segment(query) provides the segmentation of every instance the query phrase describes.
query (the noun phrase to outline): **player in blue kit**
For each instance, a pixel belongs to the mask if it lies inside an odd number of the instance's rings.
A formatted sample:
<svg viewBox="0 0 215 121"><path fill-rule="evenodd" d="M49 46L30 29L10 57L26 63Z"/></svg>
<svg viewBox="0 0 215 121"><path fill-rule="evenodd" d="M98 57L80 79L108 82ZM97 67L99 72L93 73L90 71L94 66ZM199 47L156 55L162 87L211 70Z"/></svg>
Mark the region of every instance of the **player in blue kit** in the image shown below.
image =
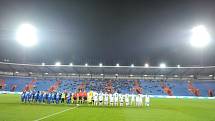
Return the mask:
<svg viewBox="0 0 215 121"><path fill-rule="evenodd" d="M45 91L43 94L43 102L44 104L47 100L47 96L45 95L47 95Z"/></svg>
<svg viewBox="0 0 215 121"><path fill-rule="evenodd" d="M28 94L28 101L30 104L32 96L32 92L31 90Z"/></svg>
<svg viewBox="0 0 215 121"><path fill-rule="evenodd" d="M52 92L51 99L52 103L56 102L55 101L55 94L56 93Z"/></svg>
<svg viewBox="0 0 215 121"><path fill-rule="evenodd" d="M59 102L60 97L60 93L56 93L56 104L60 103Z"/></svg>
<svg viewBox="0 0 215 121"><path fill-rule="evenodd" d="M49 105L51 102L51 96L52 96L50 92L48 94L48 98L47 101Z"/></svg>
<svg viewBox="0 0 215 121"><path fill-rule="evenodd" d="M39 98L38 96L39 100L38 98L39 102L40 103L41 103L43 98L43 95L41 91L39 93Z"/></svg>
<svg viewBox="0 0 215 121"><path fill-rule="evenodd" d="M39 98L39 92L38 90L35 94L35 102L38 102Z"/></svg>
<svg viewBox="0 0 215 121"><path fill-rule="evenodd" d="M28 100L28 98L29 92L26 92L24 98L24 99L25 104Z"/></svg>
<svg viewBox="0 0 215 121"><path fill-rule="evenodd" d="M67 96L67 104L71 104L71 94L69 93L68 92L66 98Z"/></svg>
<svg viewBox="0 0 215 121"><path fill-rule="evenodd" d="M21 101L24 102L25 97L25 93L27 92L23 91L21 95Z"/></svg>

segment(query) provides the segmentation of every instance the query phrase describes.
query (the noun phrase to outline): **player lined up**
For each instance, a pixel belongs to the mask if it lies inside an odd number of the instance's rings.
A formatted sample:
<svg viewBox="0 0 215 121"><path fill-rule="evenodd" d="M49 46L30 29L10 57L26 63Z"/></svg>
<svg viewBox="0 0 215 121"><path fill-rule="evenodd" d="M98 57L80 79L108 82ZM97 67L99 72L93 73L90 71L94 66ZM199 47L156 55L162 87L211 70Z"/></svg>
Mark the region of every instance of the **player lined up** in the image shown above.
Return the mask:
<svg viewBox="0 0 215 121"><path fill-rule="evenodd" d="M50 92L40 91L34 92L36 91L32 91L28 92L23 92L21 95L21 101L27 103L27 102L30 103L32 102L37 103L48 103L46 104L57 103L55 104L63 103L72 104L70 103L78 104L87 103L91 103L95 106L135 106L133 105L140 107L143 105L143 99L145 99L145 106L147 106L147 108L150 104L150 96L148 95L137 95L131 94L133 95L126 94L124 95L116 93L112 94L103 93L101 92L99 93L90 91L88 93L84 91L84 92L73 93L67 92L63 93L57 92Z"/></svg>

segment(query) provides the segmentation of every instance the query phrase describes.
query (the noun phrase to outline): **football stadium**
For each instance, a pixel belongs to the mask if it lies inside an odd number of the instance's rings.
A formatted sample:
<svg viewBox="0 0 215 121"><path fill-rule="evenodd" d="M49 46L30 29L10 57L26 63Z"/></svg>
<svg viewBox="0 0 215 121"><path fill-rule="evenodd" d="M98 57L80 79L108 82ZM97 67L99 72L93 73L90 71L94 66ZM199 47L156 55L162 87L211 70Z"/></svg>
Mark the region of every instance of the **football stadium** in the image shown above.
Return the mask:
<svg viewBox="0 0 215 121"><path fill-rule="evenodd" d="M211 0L119 0L112 1L108 0L64 0L60 1L46 0L26 0L12 1L0 0L0 112L0 121L215 121L215 62L214 23L215 1Z"/></svg>

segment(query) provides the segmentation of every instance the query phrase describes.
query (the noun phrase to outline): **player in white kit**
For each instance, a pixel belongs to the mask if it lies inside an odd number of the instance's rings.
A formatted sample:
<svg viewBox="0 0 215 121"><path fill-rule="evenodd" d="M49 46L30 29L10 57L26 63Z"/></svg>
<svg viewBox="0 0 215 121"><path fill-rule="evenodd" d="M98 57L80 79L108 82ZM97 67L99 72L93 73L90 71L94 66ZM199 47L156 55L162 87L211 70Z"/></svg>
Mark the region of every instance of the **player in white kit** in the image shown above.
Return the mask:
<svg viewBox="0 0 215 121"><path fill-rule="evenodd" d="M118 93L114 93L114 106L118 106Z"/></svg>
<svg viewBox="0 0 215 121"><path fill-rule="evenodd" d="M124 101L123 98L124 98L123 95L120 94L119 97L120 102L120 106L123 106Z"/></svg>
<svg viewBox="0 0 215 121"><path fill-rule="evenodd" d="M127 93L125 96L125 100L126 106L129 106L129 95Z"/></svg>
<svg viewBox="0 0 215 121"><path fill-rule="evenodd" d="M98 102L98 93L96 92L94 92L93 97L94 102L94 106L97 106Z"/></svg>
<svg viewBox="0 0 215 121"><path fill-rule="evenodd" d="M103 93L101 91L99 94L99 106L102 106L103 98Z"/></svg>
<svg viewBox="0 0 215 121"><path fill-rule="evenodd" d="M142 97L139 93L139 95L137 95L136 100L136 106L141 107L142 105Z"/></svg>
<svg viewBox="0 0 215 121"><path fill-rule="evenodd" d="M135 102L136 102L135 99L136 96L134 94L130 95L131 97L131 105L136 105Z"/></svg>
<svg viewBox="0 0 215 121"><path fill-rule="evenodd" d="M112 94L109 94L110 102L110 106L113 106L114 100L114 98Z"/></svg>
<svg viewBox="0 0 215 121"><path fill-rule="evenodd" d="M106 92L104 99L104 105L107 106L108 106L108 94Z"/></svg>
<svg viewBox="0 0 215 121"><path fill-rule="evenodd" d="M150 96L146 94L145 99L145 106L149 107L150 105Z"/></svg>

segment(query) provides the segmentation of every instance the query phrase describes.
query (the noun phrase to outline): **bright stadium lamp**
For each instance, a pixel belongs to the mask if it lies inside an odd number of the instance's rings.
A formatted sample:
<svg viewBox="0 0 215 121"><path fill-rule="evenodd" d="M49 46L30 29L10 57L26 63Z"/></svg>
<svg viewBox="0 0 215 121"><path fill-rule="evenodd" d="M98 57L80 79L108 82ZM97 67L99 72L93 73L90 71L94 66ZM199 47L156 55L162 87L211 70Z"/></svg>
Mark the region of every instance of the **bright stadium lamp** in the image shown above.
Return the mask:
<svg viewBox="0 0 215 121"><path fill-rule="evenodd" d="M132 69L134 66L134 64L131 64Z"/></svg>
<svg viewBox="0 0 215 121"><path fill-rule="evenodd" d="M166 68L166 64L165 63L161 63L160 66L160 68Z"/></svg>
<svg viewBox="0 0 215 121"><path fill-rule="evenodd" d="M89 64L85 63L85 67L89 66L87 65Z"/></svg>
<svg viewBox="0 0 215 121"><path fill-rule="evenodd" d="M116 65L116 67L119 67L120 66L118 62Z"/></svg>
<svg viewBox="0 0 215 121"><path fill-rule="evenodd" d="M16 33L16 41L23 46L27 47L31 47L37 44L38 40L37 35L37 30L33 25L29 24L23 24L19 26Z"/></svg>
<svg viewBox="0 0 215 121"><path fill-rule="evenodd" d="M147 64L146 62L144 65L145 68L148 68L149 66L148 62Z"/></svg>
<svg viewBox="0 0 215 121"><path fill-rule="evenodd" d="M69 66L73 66L73 63L70 63Z"/></svg>
<svg viewBox="0 0 215 121"><path fill-rule="evenodd" d="M177 65L177 68L180 68L181 66L182 65Z"/></svg>
<svg viewBox="0 0 215 121"><path fill-rule="evenodd" d="M191 47L192 46L198 48L202 48L208 45L211 39L210 35L207 30L205 26L201 25L195 27L191 30L192 34L190 40Z"/></svg>
<svg viewBox="0 0 215 121"><path fill-rule="evenodd" d="M56 61L55 66L60 66L61 64L61 62L57 62Z"/></svg>
<svg viewBox="0 0 215 121"><path fill-rule="evenodd" d="M99 67L102 67L104 65L101 63L99 63Z"/></svg>
<svg viewBox="0 0 215 121"><path fill-rule="evenodd" d="M44 62L40 65L45 66L45 63Z"/></svg>

